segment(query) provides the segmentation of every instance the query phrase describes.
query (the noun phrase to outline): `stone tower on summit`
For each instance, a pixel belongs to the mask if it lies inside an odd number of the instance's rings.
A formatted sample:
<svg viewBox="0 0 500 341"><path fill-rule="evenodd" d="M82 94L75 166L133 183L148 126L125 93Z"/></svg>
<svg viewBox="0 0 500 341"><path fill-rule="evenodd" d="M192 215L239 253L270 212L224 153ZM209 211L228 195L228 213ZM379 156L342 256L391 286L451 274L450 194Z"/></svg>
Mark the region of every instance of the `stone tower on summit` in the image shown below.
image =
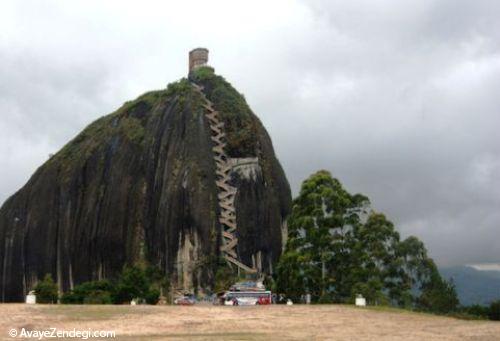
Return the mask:
<svg viewBox="0 0 500 341"><path fill-rule="evenodd" d="M209 50L205 48L195 48L189 52L189 72L191 72L197 68L203 66L207 66L208 60L208 56Z"/></svg>

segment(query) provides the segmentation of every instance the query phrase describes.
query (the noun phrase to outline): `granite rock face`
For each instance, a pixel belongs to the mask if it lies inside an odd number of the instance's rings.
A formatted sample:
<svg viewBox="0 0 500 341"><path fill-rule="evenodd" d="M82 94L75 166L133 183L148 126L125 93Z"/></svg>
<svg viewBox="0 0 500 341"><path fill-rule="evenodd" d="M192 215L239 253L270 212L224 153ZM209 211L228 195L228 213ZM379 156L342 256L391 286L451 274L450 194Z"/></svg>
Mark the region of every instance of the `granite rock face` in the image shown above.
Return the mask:
<svg viewBox="0 0 500 341"><path fill-rule="evenodd" d="M174 286L188 289L209 290L213 287L221 240L215 179L215 165L212 157L210 133L201 99L186 78L162 90L147 93L116 111L95 121L38 169L25 186L7 200L0 209L0 300L6 302L22 301L25 295L47 273L51 274L63 292L82 282L116 277L125 265L143 262L161 268L171 277ZM270 138L260 121L249 109L243 97L228 83L209 68L201 68L189 78L205 87L207 96L219 110L226 126L229 154L233 164L232 181L238 190L235 202L238 226L238 252L242 261L249 265L260 250L263 270L269 274L282 251L283 236L286 231L286 218L290 211L291 195L287 179L274 153Z"/></svg>

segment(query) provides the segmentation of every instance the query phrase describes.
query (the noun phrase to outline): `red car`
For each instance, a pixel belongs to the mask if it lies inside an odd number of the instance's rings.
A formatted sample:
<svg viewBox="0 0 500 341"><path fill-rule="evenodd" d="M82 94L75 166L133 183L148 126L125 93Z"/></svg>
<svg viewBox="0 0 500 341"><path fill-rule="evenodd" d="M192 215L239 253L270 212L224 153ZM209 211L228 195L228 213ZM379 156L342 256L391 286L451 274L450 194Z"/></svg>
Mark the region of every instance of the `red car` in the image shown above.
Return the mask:
<svg viewBox="0 0 500 341"><path fill-rule="evenodd" d="M268 296L260 296L258 299L257 303L255 304L260 305L267 305L271 304L271 298Z"/></svg>

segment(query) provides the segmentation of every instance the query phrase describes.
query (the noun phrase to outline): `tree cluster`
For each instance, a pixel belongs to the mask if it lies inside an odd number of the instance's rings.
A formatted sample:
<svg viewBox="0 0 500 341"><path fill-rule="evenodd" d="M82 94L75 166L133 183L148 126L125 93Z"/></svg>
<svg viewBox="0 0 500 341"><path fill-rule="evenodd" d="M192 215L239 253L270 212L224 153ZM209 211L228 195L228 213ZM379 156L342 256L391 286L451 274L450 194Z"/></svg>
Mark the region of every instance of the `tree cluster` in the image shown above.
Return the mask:
<svg viewBox="0 0 500 341"><path fill-rule="evenodd" d="M453 283L448 282L441 277L433 260L428 257L424 244L414 236L401 240L394 226L383 214L372 211L368 197L360 194L353 195L346 191L338 180L333 178L328 171L319 171L303 182L299 196L294 200L292 213L288 223L289 238L284 252L277 267L275 278L275 290L295 300L300 300L306 294L310 294L313 302L335 302L342 303L353 302L357 295L363 295L369 304L376 305L384 304L443 313L453 311L459 304Z"/></svg>

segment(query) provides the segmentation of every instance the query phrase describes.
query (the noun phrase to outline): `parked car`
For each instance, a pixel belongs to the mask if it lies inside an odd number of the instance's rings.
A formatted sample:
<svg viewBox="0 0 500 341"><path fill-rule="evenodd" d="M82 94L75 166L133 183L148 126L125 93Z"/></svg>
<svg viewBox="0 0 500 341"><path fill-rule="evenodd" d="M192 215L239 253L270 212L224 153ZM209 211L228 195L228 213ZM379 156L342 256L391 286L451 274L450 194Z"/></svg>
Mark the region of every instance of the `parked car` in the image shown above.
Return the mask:
<svg viewBox="0 0 500 341"><path fill-rule="evenodd" d="M238 299L234 297L227 297L224 302L224 305L231 306L236 306L240 305L240 303Z"/></svg>
<svg viewBox="0 0 500 341"><path fill-rule="evenodd" d="M182 297L177 298L174 300L174 304L179 305L194 305L196 302L195 298L190 296L184 296Z"/></svg>
<svg viewBox="0 0 500 341"><path fill-rule="evenodd" d="M268 305L272 303L271 297L267 296L260 296L258 299L256 304L259 305Z"/></svg>

